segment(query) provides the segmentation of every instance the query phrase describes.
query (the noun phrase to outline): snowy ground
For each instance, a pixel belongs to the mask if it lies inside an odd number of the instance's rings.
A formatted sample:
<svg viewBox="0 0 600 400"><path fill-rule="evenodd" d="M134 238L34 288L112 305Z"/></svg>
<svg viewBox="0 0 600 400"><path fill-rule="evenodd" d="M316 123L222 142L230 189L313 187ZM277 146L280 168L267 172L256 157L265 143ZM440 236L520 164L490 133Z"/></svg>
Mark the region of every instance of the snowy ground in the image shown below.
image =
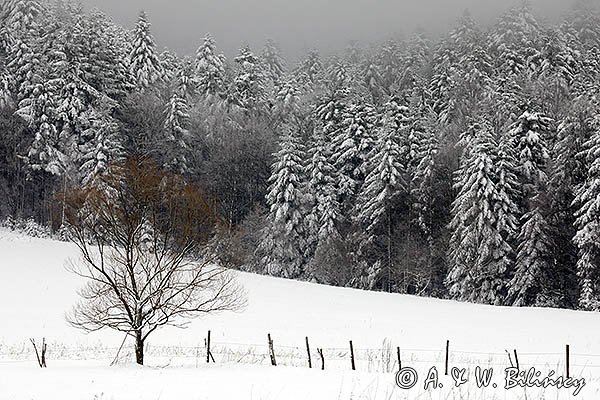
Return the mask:
<svg viewBox="0 0 600 400"><path fill-rule="evenodd" d="M571 376L586 379L586 385L576 398L597 400L600 396L600 314L546 309L516 309L484 306L330 287L240 273L238 278L248 292L249 305L243 312L214 315L194 320L186 330L167 328L149 339L148 367L140 368L129 363L109 366L123 338L109 331L86 335L68 326L63 315L77 300L76 289L83 283L64 268L68 259L77 259L77 250L69 244L25 237L0 230L0 322L0 399L258 399L471 399L572 398L574 389L504 390L504 370L509 363L505 350L517 349L521 368L535 367L544 375L555 369L557 375L564 375L565 344L571 347ZM450 367L467 368L471 375L477 365L494 368L498 388L478 389L473 381L459 388L452 388L452 379L443 376L445 340L450 340ZM414 367L419 374L419 384L409 391L395 387L396 345L401 347L403 366ZM35 365L28 341L30 337L49 340L48 369L42 371ZM316 348L323 348L327 370L308 369L304 342L306 335L311 340L313 364L320 367ZM444 388L425 391L423 385L424 377L433 365L438 369ZM207 365L204 359L204 337L210 328L217 364ZM267 332L272 334L280 367L270 367L267 354ZM354 342L357 371L351 371L348 350L349 339Z"/></svg>

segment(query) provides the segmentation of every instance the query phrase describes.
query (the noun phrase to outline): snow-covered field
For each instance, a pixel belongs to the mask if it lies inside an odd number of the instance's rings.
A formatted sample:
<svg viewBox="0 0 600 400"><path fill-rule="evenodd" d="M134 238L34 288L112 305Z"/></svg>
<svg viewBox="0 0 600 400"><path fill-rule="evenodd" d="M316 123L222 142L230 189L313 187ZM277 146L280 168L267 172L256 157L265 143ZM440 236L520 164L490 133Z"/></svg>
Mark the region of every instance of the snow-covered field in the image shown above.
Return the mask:
<svg viewBox="0 0 600 400"><path fill-rule="evenodd" d="M600 314L546 309L513 309L336 288L240 273L238 278L248 292L248 307L242 312L205 316L193 321L187 329L166 328L149 338L148 366L136 367L129 359L114 366L109 366L124 337L109 331L86 335L67 325L63 315L77 300L76 290L83 282L65 269L66 261L77 258L77 250L70 244L26 237L0 230L0 399L116 399L312 399L572 399L574 389L504 389L504 369L510 364L505 350L517 349L521 368L536 367L544 376L552 370L563 376L565 368L565 344L571 347L571 376L586 379L586 385L576 398L598 400L600 396ZM450 367L466 368L471 375L477 365L494 368L494 381L499 388L478 388L473 381L454 389L452 378L444 376L444 355L446 340L450 340ZM419 374L419 383L408 392L395 386L396 346L400 346L403 367L413 367ZM28 341L30 337L49 341L47 370L38 369ZM438 369L443 388L423 390L425 376L433 365ZM205 364L204 339L210 328L217 364ZM272 335L280 366L270 367L267 355L267 332ZM356 371L351 371L348 350L349 340L353 341L356 354ZM305 339L308 335L312 350L313 369L307 369ZM324 349L326 369L321 371L316 348ZM128 345L123 353L126 359L130 350Z"/></svg>

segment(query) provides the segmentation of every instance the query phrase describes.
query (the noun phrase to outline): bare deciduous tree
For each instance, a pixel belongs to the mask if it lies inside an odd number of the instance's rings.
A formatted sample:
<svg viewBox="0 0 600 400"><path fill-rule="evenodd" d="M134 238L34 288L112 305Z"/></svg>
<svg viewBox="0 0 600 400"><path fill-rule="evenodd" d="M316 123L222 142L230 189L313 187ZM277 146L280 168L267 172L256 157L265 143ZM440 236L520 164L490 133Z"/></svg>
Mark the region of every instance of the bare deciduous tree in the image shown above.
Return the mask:
<svg viewBox="0 0 600 400"><path fill-rule="evenodd" d="M81 259L70 264L71 271L89 280L80 293L82 299L66 317L73 326L89 331L111 328L126 333L135 339L136 360L139 365L144 363L144 344L149 335L162 326L169 325L183 327L194 317L203 313L240 309L245 303L244 290L236 283L231 272L212 264L209 257L199 255L203 244L208 240L218 220L202 192L179 177L163 170L150 159L132 158L124 162L114 165L104 174L86 186L66 191L61 199L65 206L65 222L69 238L81 250Z"/></svg>

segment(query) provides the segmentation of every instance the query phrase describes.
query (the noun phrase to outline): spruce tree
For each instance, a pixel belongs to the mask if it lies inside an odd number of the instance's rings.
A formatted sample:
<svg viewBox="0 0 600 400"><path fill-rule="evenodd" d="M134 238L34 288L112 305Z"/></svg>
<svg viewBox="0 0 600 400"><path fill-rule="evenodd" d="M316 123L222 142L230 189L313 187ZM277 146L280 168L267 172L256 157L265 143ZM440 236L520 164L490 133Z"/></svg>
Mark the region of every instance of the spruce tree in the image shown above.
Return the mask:
<svg viewBox="0 0 600 400"><path fill-rule="evenodd" d="M341 243L342 239L339 229L342 217L335 185L337 172L332 164L331 156L332 150L331 143L326 140L326 136L322 130L318 130L314 133L310 153L310 160L307 173L309 181L307 187L310 199L311 211L307 219L308 237L308 249L314 256L309 272L316 281L332 284L337 283L327 271L331 272L333 265L323 265L324 260L332 261L336 247Z"/></svg>
<svg viewBox="0 0 600 400"><path fill-rule="evenodd" d="M180 174L188 174L190 171L189 156L191 147L190 144L190 134L188 130L190 116L189 115L189 107L184 97L177 93L173 93L165 109L164 133L165 145L164 161L165 165Z"/></svg>
<svg viewBox="0 0 600 400"><path fill-rule="evenodd" d="M10 88L10 80L11 80L10 76L5 68L0 67L0 110L5 109L12 106L13 104L12 96Z"/></svg>
<svg viewBox="0 0 600 400"><path fill-rule="evenodd" d="M234 79L230 99L233 103L242 109L248 111L260 111L264 106L267 100L265 84L265 76L263 71L263 67L259 58L254 55L249 46L246 46L241 49L239 55L234 59L238 66Z"/></svg>
<svg viewBox="0 0 600 400"><path fill-rule="evenodd" d="M414 158L415 167L411 179L411 194L414 202L413 207L416 213L416 219L420 228L430 244L433 238L434 214L434 202L437 195L436 193L439 189L436 183L436 169L439 163L438 156L440 148L438 133L438 124L433 111L427 114L422 116L423 131L419 139Z"/></svg>
<svg viewBox="0 0 600 400"><path fill-rule="evenodd" d="M385 94L385 90L383 86L383 79L380 72L377 64L373 61L366 62L366 67L363 73L363 81L364 85L370 94L372 99L373 103L378 104L381 102Z"/></svg>
<svg viewBox="0 0 600 400"><path fill-rule="evenodd" d="M129 69L128 59L130 51L128 43L124 37L127 33L115 25L106 15L94 9L90 16L81 27L80 35L85 42L84 53L79 55L84 61L80 67L84 70L84 79L93 87L116 101L121 101L134 87L134 81Z"/></svg>
<svg viewBox="0 0 600 400"><path fill-rule="evenodd" d="M144 11L142 11L139 16L133 35L133 45L130 56L130 71L135 80L138 90L144 90L152 86L158 82L163 78L164 71L159 58L156 52L156 46L151 33L151 25Z"/></svg>
<svg viewBox="0 0 600 400"><path fill-rule="evenodd" d="M264 47L262 54L262 60L266 67L266 74L267 78L271 81L272 85L277 86L281 79L285 73L285 62L282 57L279 48L276 43L272 39L268 39Z"/></svg>
<svg viewBox="0 0 600 400"><path fill-rule="evenodd" d="M344 118L339 129L333 131L332 141L335 149L332 155L335 168L339 173L336 185L340 199L346 208L352 205L369 171L368 163L369 155L375 145L375 131L378 121L377 111L373 106L367 103L352 103L343 111Z"/></svg>
<svg viewBox="0 0 600 400"><path fill-rule="evenodd" d="M394 110L387 110L383 118L382 127L378 135L377 143L369 158L369 172L357 200L354 218L364 231L361 238L363 253L373 251L379 253L377 260L373 265L378 265L378 279L388 291L392 290L393 285L392 269L392 238L394 227L394 215L406 190L406 184L404 176L405 167L403 163L401 146L397 141L397 126ZM378 247L377 243L386 243ZM386 254L382 258L381 254Z"/></svg>
<svg viewBox="0 0 600 400"><path fill-rule="evenodd" d="M526 194L531 194L530 186L534 186L540 183L545 184L548 178L546 170L549 154L547 141L550 119L538 113L532 113L525 111L512 126L508 134L513 142L512 144L516 150L522 182L525 187Z"/></svg>
<svg viewBox="0 0 600 400"><path fill-rule="evenodd" d="M275 117L286 123L294 123L299 124L299 120L301 116L301 111L303 107L301 93L297 83L292 79L280 81L275 90L275 96L272 113Z"/></svg>
<svg viewBox="0 0 600 400"><path fill-rule="evenodd" d="M513 256L513 250L502 233L506 226L506 222L498 213L502 210L506 213L511 213L515 210L504 209L502 196L498 189L499 178L497 150L498 144L487 121L483 120L475 124L474 128L477 133L469 147L457 177L456 187L458 194L452 205L453 218L450 225L452 232L449 257L450 264L446 282L451 296L461 300L492 304L503 304L505 300L507 279Z"/></svg>
<svg viewBox="0 0 600 400"><path fill-rule="evenodd" d="M554 270L552 253L556 250L552 247L549 225L541 207L537 206L523 216L523 222L517 240L519 244L517 250L514 275L509 285L508 303L514 306L543 305L553 305L548 292L549 283L553 279L552 274Z"/></svg>
<svg viewBox="0 0 600 400"><path fill-rule="evenodd" d="M309 88L315 85L319 79L323 71L323 65L321 59L320 53L316 50L312 49L308 54L307 57L296 69L294 74L297 81L304 86Z"/></svg>
<svg viewBox="0 0 600 400"><path fill-rule="evenodd" d="M574 204L577 210L575 214L576 219L575 224L577 231L574 241L579 250L577 265L577 273L579 280L579 306L585 310L599 310L598 285L599 281L600 237L600 124L596 118L594 125L595 131L586 144L585 149L586 162L589 167L584 183L577 188Z"/></svg>
<svg viewBox="0 0 600 400"><path fill-rule="evenodd" d="M225 56L221 54L216 54L216 45L214 40L210 34L207 34L202 44L198 49L196 55L196 72L200 94L206 99L216 99L220 96L224 95L226 83L225 64Z"/></svg>
<svg viewBox="0 0 600 400"><path fill-rule="evenodd" d="M76 163L79 165L78 176L78 180L84 184L87 184L97 176L105 172L110 164L119 160L124 156L123 145L123 141L117 121L108 115L104 110L98 111L93 109L87 117L89 122L87 129L83 132L81 136L87 139L80 145L78 150L79 156Z"/></svg>
<svg viewBox="0 0 600 400"><path fill-rule="evenodd" d="M257 249L257 255L260 259L261 269L267 274L289 278L299 278L305 274L306 236L304 218L304 210L306 203L304 189L305 183L303 162L304 158L304 149L294 131L288 130L280 139L280 149L274 156L268 192L266 198L269 209L267 220L269 225L263 230L261 246Z"/></svg>
<svg viewBox="0 0 600 400"><path fill-rule="evenodd" d="M39 0L7 0L7 4L5 6L3 22L4 24L9 30L18 34L31 34L30 30L37 24L39 23L39 19L47 12Z"/></svg>
<svg viewBox="0 0 600 400"><path fill-rule="evenodd" d="M528 63L530 58L536 55L538 42L541 31L539 24L531 12L529 2L525 1L518 7L512 8L500 18L497 25L490 35L491 48L495 56L495 66L502 74L509 75L518 75L526 71L529 67Z"/></svg>

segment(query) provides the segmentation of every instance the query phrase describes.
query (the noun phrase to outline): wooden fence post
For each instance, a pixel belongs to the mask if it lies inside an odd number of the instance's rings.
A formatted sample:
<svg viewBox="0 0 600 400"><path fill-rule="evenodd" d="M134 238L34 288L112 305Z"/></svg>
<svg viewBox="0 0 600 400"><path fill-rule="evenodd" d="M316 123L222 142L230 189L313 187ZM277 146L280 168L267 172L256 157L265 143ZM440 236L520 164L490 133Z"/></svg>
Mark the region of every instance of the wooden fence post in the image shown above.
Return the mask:
<svg viewBox="0 0 600 400"><path fill-rule="evenodd" d="M268 342L270 355L271 363L274 367L275 366L277 365L276 360L273 344L273 341L269 332L268 337Z"/></svg>
<svg viewBox="0 0 600 400"><path fill-rule="evenodd" d="M449 366L449 345L450 341L448 339L446 343L445 360L445 374L447 377L449 370L448 372Z"/></svg>
<svg viewBox="0 0 600 400"><path fill-rule="evenodd" d="M352 340L349 341L350 345L350 349L351 361L352 370L355 370L355 360L354 353L353 344Z"/></svg>
<svg viewBox="0 0 600 400"><path fill-rule="evenodd" d="M310 351L309 340L307 336L305 339L306 344L306 348L308 357L308 364L309 368L312 368L311 354Z"/></svg>
<svg viewBox="0 0 600 400"><path fill-rule="evenodd" d="M206 346L206 362L209 363L210 361L210 357L211 351L210 353L211 337L211 332L212 331L208 330Z"/></svg>
<svg viewBox="0 0 600 400"><path fill-rule="evenodd" d="M567 344L566 347L566 377L569 378L570 378L570 345Z"/></svg>
<svg viewBox="0 0 600 400"><path fill-rule="evenodd" d="M325 368L325 363L323 353L323 349L317 348L317 351L319 355L320 355L322 368L320 369L324 370Z"/></svg>
<svg viewBox="0 0 600 400"><path fill-rule="evenodd" d="M46 357L47 345L44 337L43 339L41 348L39 352L36 344L34 339L32 337L30 340L34 348L36 355L37 360L40 367L41 368L45 368L47 367L46 362Z"/></svg>

